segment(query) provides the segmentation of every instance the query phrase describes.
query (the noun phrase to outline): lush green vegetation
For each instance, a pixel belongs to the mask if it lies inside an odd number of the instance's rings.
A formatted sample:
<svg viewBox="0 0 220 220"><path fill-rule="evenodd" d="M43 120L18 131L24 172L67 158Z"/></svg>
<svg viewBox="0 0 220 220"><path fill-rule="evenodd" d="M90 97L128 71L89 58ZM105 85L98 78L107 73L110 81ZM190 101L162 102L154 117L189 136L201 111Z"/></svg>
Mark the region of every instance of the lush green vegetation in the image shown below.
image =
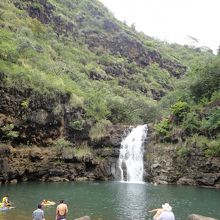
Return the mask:
<svg viewBox="0 0 220 220"><path fill-rule="evenodd" d="M220 56L218 55L212 59L205 65L197 69L194 73L190 73L185 80L189 84L185 84L184 90L187 91L187 97L186 99L182 89L177 89L175 93L171 93L160 102L163 107L170 107L168 116L157 123L155 125L154 129L157 137L159 137L161 142L169 142L174 143L178 142L182 146L187 146L187 151L196 147L202 150L208 156L220 156ZM192 78L190 74L196 74L195 79L190 82ZM185 147L180 150L181 154L186 151ZM169 97L169 102L166 101ZM174 103L170 102L171 99Z"/></svg>
<svg viewBox="0 0 220 220"><path fill-rule="evenodd" d="M57 94L64 94L68 96L70 108L75 109L81 109L82 115L67 125L79 132L83 132L84 124L92 125L89 135L92 140L101 139L105 134L109 125L118 123L131 124L157 122L154 127L155 135L162 142L179 144L183 147L179 151L179 155L187 155L190 146L196 146L200 148L208 155L220 155L220 102L220 60L219 56L214 56L211 51L206 48L195 48L158 41L135 31L134 25L130 28L125 24L116 20L98 0L79 0L47 0L45 5L40 1L1 0L0 5L0 73L4 75L2 86L22 91L30 89L42 96L56 98ZM2 141L11 140L19 135L14 129L14 124L10 123L6 126L1 128ZM68 148L72 144L61 138L55 144L59 150L64 147ZM185 76L177 71L177 76L173 73L180 65L185 65L187 69ZM28 109L30 101L28 97L20 103L22 109ZM60 114L61 108L59 102L53 110L54 115ZM148 57L150 61L146 61Z"/></svg>
<svg viewBox="0 0 220 220"><path fill-rule="evenodd" d="M0 20L1 29L0 32L0 71L5 74L4 83L7 87L14 87L19 90L24 90L30 88L40 94L52 97L59 93L69 94L71 98L70 103L72 108L84 108L87 117L83 120L92 119L95 123L104 120L109 120L115 123L141 123L151 120L151 118L156 116L150 111L155 108L156 103L152 98L150 90L160 88L165 91L161 85L166 82L169 84L169 74L155 65L145 70L139 67L135 62L130 63L127 58L120 55L114 55L107 51L100 49L94 52L88 49L88 45L84 41L84 37L79 34L84 34L90 30L94 31L99 28L97 31L106 35L102 26L104 19L111 19L130 31L126 26L113 19L113 16L97 1L90 3L90 1L68 1L62 2L53 0L47 1L55 7L53 16L58 16L66 22L69 21L74 22L77 16L83 12L83 22L82 27L78 31L79 36L74 41L72 36L66 36L61 33L59 37L55 31L53 25L46 25L35 18L31 18L26 11L16 8L13 2L24 8L30 6L35 10L44 11L42 4L36 2L32 4L28 1L24 2L3 0L0 4L1 15ZM122 85L119 77L114 77L110 74L106 72L106 66L114 66L118 68L119 74L124 72L127 73L128 69L135 72L131 79L125 79L126 83ZM80 124L75 122L72 126L80 130ZM160 71L161 77L155 75L156 70ZM98 13L98 18L92 17L94 13ZM28 103L23 102L22 106L27 107ZM73 10L66 8L71 6ZM94 75L96 80L92 80ZM140 91L144 89L145 93Z"/></svg>

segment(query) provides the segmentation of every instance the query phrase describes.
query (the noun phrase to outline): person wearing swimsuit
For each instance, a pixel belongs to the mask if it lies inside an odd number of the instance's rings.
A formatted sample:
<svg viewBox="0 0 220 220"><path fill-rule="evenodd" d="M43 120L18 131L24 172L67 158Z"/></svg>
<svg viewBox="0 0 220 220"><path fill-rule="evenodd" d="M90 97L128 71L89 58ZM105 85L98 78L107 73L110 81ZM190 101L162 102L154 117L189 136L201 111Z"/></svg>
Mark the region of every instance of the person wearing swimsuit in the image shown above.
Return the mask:
<svg viewBox="0 0 220 220"><path fill-rule="evenodd" d="M65 205L64 200L60 200L60 204L57 206L56 211L56 220L66 220L66 215L68 212L68 208L66 204Z"/></svg>

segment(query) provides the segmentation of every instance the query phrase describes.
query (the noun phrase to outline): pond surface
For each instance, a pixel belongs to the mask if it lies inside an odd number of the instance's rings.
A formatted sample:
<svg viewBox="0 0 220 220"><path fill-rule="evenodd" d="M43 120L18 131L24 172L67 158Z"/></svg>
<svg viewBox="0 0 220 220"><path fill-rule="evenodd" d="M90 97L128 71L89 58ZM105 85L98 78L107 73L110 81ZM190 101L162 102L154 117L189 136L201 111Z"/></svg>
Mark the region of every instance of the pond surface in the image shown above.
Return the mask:
<svg viewBox="0 0 220 220"><path fill-rule="evenodd" d="M172 207L177 220L185 220L190 213L195 213L220 219L220 189L212 189L184 186L161 185L155 186L147 184L123 183L119 182L70 182L66 183L21 183L14 185L0 185L0 194L1 198L5 194L9 194L11 200L16 208L5 212L0 212L0 220L32 220L32 212L36 207L38 203L44 199L55 201L57 203L60 199L64 199L69 206L68 220L72 220L85 215L91 216L93 220L148 220L152 219L152 214L148 213L148 210L159 207L165 202L169 202ZM55 206L44 208L46 220L55 220Z"/></svg>

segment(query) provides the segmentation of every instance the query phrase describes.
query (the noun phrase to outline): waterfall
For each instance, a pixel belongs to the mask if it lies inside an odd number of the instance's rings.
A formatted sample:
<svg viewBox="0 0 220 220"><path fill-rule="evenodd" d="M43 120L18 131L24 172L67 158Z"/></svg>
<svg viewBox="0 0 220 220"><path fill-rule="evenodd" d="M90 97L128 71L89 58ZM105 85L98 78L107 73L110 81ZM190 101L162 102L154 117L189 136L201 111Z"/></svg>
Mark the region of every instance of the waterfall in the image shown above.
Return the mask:
<svg viewBox="0 0 220 220"><path fill-rule="evenodd" d="M143 160L144 146L144 141L146 140L147 134L147 129L148 131L147 125L139 125L131 130L131 132L122 140L121 145L119 159L119 168L121 176L121 181L138 182L142 182L143 180L144 166Z"/></svg>

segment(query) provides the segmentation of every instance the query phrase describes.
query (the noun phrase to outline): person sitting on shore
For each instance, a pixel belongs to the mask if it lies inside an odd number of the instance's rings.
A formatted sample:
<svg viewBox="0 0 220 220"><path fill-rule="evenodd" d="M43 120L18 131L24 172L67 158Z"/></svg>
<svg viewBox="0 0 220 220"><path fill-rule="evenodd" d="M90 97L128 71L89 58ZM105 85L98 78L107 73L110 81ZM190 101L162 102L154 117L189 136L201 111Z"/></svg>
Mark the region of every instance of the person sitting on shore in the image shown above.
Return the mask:
<svg viewBox="0 0 220 220"><path fill-rule="evenodd" d="M156 212L156 213L153 218L153 220L175 220L175 217L172 211L172 207L167 203L166 203L162 205L162 208L159 208L148 211L151 212Z"/></svg>
<svg viewBox="0 0 220 220"><path fill-rule="evenodd" d="M65 205L64 200L60 200L60 204L57 206L56 211L56 220L66 220L66 215L68 212L68 208L66 204Z"/></svg>

